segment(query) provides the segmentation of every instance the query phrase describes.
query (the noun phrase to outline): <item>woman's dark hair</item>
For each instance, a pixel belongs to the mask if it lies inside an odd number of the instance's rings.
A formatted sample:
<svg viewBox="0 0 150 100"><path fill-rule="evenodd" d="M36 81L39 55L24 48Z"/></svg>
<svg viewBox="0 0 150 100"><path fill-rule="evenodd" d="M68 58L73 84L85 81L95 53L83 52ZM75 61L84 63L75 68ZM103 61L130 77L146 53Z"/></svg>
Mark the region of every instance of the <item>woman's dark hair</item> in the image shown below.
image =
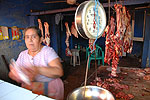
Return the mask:
<svg viewBox="0 0 150 100"><path fill-rule="evenodd" d="M23 31L25 37L25 32L29 29L34 29L40 38L42 37L42 35L41 31L38 27L34 26L29 26L31 27L27 27L24 31L24 33Z"/></svg>

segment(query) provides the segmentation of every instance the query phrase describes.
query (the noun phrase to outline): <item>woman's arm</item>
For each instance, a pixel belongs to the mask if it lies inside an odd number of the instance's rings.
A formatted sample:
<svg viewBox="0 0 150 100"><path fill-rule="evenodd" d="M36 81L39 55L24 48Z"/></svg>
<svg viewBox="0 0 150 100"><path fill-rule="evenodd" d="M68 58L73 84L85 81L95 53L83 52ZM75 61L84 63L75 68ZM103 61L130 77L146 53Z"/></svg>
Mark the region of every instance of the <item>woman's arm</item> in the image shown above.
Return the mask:
<svg viewBox="0 0 150 100"><path fill-rule="evenodd" d="M15 69L16 68L13 68L10 64L9 69L10 67L10 71L8 75L9 77L19 83L21 83L22 82L20 78Z"/></svg>
<svg viewBox="0 0 150 100"><path fill-rule="evenodd" d="M39 75L40 74L51 78L57 78L63 76L63 72L62 65L59 58L57 58L48 63L48 66L50 67L37 67L37 71Z"/></svg>

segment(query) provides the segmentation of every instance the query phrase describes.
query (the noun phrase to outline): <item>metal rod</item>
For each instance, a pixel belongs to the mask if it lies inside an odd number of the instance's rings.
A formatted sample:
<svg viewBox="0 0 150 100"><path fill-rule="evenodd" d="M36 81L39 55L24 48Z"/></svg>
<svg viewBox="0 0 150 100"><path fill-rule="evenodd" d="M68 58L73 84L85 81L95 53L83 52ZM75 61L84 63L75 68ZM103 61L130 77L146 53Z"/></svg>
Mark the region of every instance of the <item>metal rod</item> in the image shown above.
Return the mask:
<svg viewBox="0 0 150 100"><path fill-rule="evenodd" d="M87 79L88 71L88 66L90 54L88 57L86 69L85 78L84 86L86 86Z"/></svg>
<svg viewBox="0 0 150 100"><path fill-rule="evenodd" d="M88 70L88 66L90 54L88 57L87 63L85 76L84 89L84 98L85 100L85 96L86 86L87 80Z"/></svg>
<svg viewBox="0 0 150 100"><path fill-rule="evenodd" d="M96 48L94 51L95 55L95 72L96 70L95 76L95 80L97 77L97 68L96 57L96 51L95 53Z"/></svg>

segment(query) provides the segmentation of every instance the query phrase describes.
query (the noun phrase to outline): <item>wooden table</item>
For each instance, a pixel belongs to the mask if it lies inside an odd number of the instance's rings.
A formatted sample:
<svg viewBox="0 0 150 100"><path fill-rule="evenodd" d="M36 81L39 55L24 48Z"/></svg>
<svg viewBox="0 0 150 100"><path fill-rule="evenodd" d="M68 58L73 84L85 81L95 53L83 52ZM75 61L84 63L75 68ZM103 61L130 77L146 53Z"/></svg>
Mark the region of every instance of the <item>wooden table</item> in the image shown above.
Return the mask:
<svg viewBox="0 0 150 100"><path fill-rule="evenodd" d="M2 80L0 80L0 100L55 100L50 98L49 98L45 96L39 95L32 93L32 91L30 91L21 87L14 85L10 83L6 82Z"/></svg>

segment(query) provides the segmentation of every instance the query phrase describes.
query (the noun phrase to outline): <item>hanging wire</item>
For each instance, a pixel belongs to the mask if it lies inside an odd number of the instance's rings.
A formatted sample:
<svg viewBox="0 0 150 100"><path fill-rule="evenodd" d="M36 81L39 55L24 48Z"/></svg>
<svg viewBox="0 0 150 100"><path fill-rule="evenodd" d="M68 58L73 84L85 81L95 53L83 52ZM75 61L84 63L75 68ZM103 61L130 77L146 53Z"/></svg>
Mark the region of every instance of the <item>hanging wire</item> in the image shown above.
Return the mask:
<svg viewBox="0 0 150 100"><path fill-rule="evenodd" d="M114 8L112 7L111 7L114 12L116 12Z"/></svg>
<svg viewBox="0 0 150 100"><path fill-rule="evenodd" d="M108 0L108 6L109 4L108 9L108 26L110 23L110 0Z"/></svg>

